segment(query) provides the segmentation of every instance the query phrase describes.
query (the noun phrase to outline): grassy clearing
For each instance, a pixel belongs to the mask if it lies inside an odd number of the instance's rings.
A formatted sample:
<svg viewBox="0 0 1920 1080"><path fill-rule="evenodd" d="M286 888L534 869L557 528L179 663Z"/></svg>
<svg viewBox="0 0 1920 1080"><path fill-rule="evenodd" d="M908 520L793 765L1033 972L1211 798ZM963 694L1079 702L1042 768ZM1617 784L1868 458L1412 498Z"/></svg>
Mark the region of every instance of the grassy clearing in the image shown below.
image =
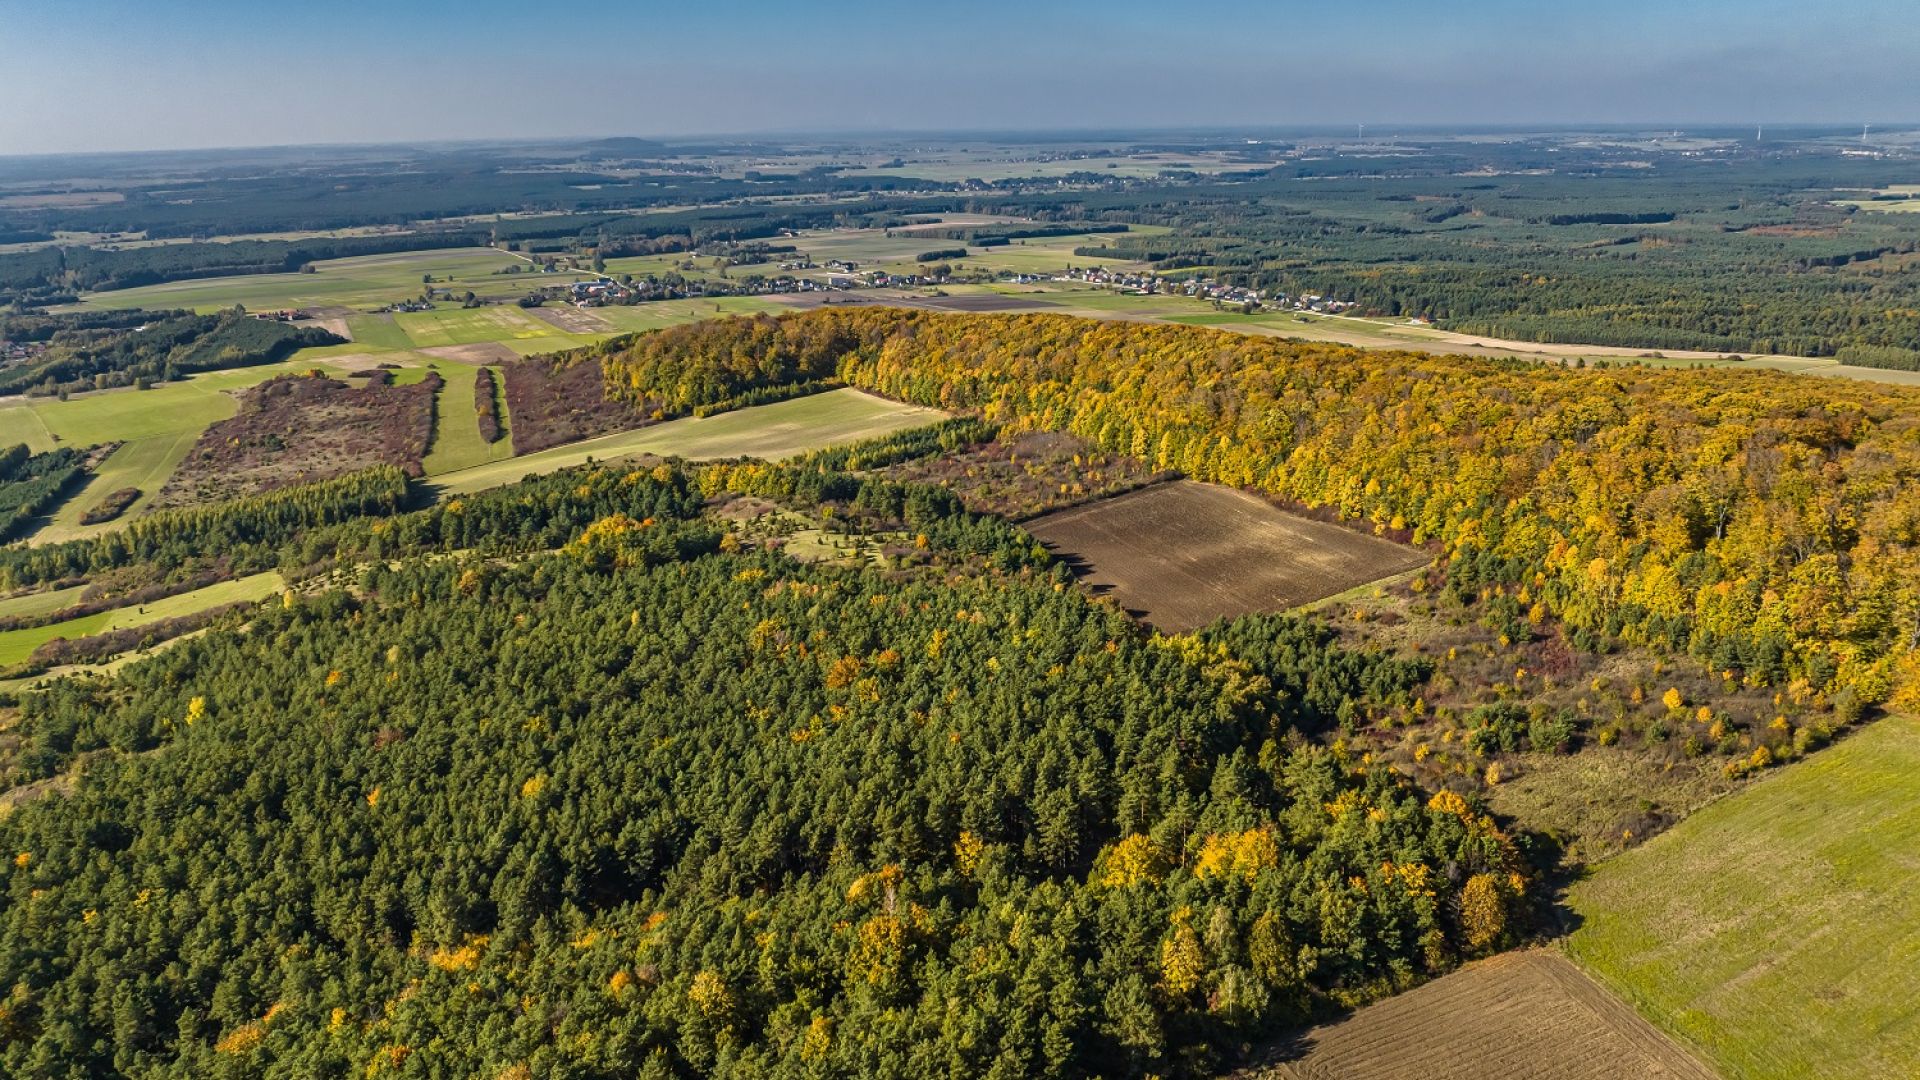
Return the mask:
<svg viewBox="0 0 1920 1080"><path fill-rule="evenodd" d="M313 264L314 272L193 279L85 295L77 308L188 308L206 313L241 304L251 310L318 307L343 307L367 310L420 294L425 274L434 277L433 287L460 293L470 290L484 296L520 296L536 283L564 282L587 276L573 272L548 274L498 273L516 266L524 269L528 264L510 253L484 248L455 248L320 261Z"/></svg>
<svg viewBox="0 0 1920 1080"><path fill-rule="evenodd" d="M469 493L593 460L606 461L643 454L708 459L748 456L776 459L932 423L946 416L937 410L893 402L849 388L702 418L683 419L585 441L442 475L436 480L446 494Z"/></svg>
<svg viewBox="0 0 1920 1080"><path fill-rule="evenodd" d="M84 446L113 441L125 441L206 428L208 424L233 416L237 404L227 391L251 386L278 375L328 367L304 354L280 363L197 374L182 381L160 384L146 391L119 389L77 395L64 402L53 399L16 399L0 408L0 443L25 441L37 452L59 445Z"/></svg>
<svg viewBox="0 0 1920 1080"><path fill-rule="evenodd" d="M1689 1042L1734 1080L1920 1076L1920 905L1920 719L1896 716L1876 723L1806 761L1786 767L1697 813L1642 847L1611 860L1571 891L1570 904L1583 922L1568 943L1573 957L1662 1027Z"/></svg>
<svg viewBox="0 0 1920 1080"><path fill-rule="evenodd" d="M81 538L113 529L144 512L150 506L161 487L199 439L200 429L186 429L128 441L108 457L82 490L62 506L49 523L33 537L33 543L41 544ZM81 524L83 514L97 505L110 493L130 487L141 489L142 495L116 519L92 525Z"/></svg>
<svg viewBox="0 0 1920 1080"><path fill-rule="evenodd" d="M269 572L220 583L142 605L116 609L45 626L0 632L0 667L25 661L37 647L56 638L77 639L113 630L144 626L161 620L190 615L229 603L261 600L283 589L285 584L278 573Z"/></svg>
<svg viewBox="0 0 1920 1080"><path fill-rule="evenodd" d="M800 276L823 279L835 273L823 268L829 260L851 260L863 271L873 269L900 274L918 273L928 266L916 260L923 253L968 247L969 255L963 259L942 260L959 271L968 269L1003 270L1021 272L1059 271L1067 266L1134 266L1125 259L1080 256L1073 254L1076 247L1096 247L1111 242L1117 234L1083 234L1015 240L1004 246L985 248L968 246L961 241L944 239L925 232L894 231L891 236L879 229L837 229L806 232L788 242L823 266L821 270L801 272ZM779 273L777 263L761 267L737 267L728 271L736 277L757 271L766 274ZM1137 235L1155 235L1168 231L1162 227L1134 226L1132 230Z"/></svg>
<svg viewBox="0 0 1920 1080"><path fill-rule="evenodd" d="M79 601L87 586L78 585L73 587L30 593L0 600L0 617L8 618L41 615L71 606Z"/></svg>
<svg viewBox="0 0 1920 1080"><path fill-rule="evenodd" d="M435 476L509 458L512 452L510 438L506 437L490 444L480 437L474 395L478 369L451 363L440 368L444 383L438 394L434 435L429 452L422 461L427 476Z"/></svg>
<svg viewBox="0 0 1920 1080"><path fill-rule="evenodd" d="M370 314L348 316L345 321L355 347L363 351L376 351L384 349L405 350L413 347L413 342L405 330L396 323L393 314Z"/></svg>

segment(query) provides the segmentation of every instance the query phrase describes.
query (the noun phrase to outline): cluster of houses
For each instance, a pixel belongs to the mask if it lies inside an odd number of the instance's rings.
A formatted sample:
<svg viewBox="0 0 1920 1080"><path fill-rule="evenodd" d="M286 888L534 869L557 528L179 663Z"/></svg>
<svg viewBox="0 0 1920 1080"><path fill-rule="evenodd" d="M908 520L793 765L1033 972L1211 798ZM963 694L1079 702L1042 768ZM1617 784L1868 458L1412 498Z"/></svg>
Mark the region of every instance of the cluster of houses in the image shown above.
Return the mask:
<svg viewBox="0 0 1920 1080"><path fill-rule="evenodd" d="M1317 294L1294 295L1222 283L1211 277L1190 277L1170 279L1142 272L1093 267L1069 269L1051 277L1053 281L1093 284L1123 292L1145 295L1182 296L1232 305L1337 314L1354 308L1354 303ZM1024 280L1046 280L1038 277L1029 277Z"/></svg>
<svg viewBox="0 0 1920 1080"><path fill-rule="evenodd" d="M47 347L45 342L27 341L23 342L0 340L0 364L9 364L25 362L39 356Z"/></svg>

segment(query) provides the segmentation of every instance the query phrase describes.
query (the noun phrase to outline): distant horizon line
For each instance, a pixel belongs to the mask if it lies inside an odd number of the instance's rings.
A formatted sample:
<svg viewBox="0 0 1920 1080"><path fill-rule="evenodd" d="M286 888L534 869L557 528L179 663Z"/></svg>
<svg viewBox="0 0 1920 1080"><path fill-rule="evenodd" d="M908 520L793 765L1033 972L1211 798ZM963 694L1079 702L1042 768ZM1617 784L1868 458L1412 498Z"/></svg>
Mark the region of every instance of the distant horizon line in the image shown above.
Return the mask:
<svg viewBox="0 0 1920 1080"><path fill-rule="evenodd" d="M1415 134L1676 132L1680 134L1735 133L1757 128L1783 132L1829 131L1844 135L1855 125L1842 121L1647 121L1602 121L1413 123L1360 121L1301 124L1259 123L1221 125L976 127L934 128L894 127L769 129L671 134L600 133L596 134L469 136L449 138L350 140L295 143L252 143L0 153L0 161L56 158L276 151L582 144L631 139L665 145L739 141L869 138L968 137L1011 136L1033 141L1043 137L1141 137L1158 135L1236 137L1267 134L1342 135L1358 139L1361 124L1382 134ZM1866 127L1882 134L1920 130L1920 121L1866 121Z"/></svg>

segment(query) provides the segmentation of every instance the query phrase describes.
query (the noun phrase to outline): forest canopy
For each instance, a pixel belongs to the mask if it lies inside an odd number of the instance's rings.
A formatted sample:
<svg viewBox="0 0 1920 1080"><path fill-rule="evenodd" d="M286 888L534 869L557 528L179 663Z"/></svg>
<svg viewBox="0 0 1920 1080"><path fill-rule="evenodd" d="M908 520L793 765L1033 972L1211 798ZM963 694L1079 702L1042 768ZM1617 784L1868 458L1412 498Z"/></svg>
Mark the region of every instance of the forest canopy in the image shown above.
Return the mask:
<svg viewBox="0 0 1920 1080"><path fill-rule="evenodd" d="M1753 372L1592 369L1281 342L1191 327L1120 324L1047 315L959 315L871 309L703 322L600 348L610 396L682 410L771 382L831 378L905 400L968 412L1020 427L1063 430L1196 478L1251 488L1441 548L1450 587L1463 592L1504 585L1565 621L1575 642L1596 649L1618 640L1677 648L1766 684L1795 681L1863 704L1920 692L1920 393L1902 388Z"/></svg>
<svg viewBox="0 0 1920 1080"><path fill-rule="evenodd" d="M1406 695L1422 668L1344 650L1325 632L1287 619L1259 619L1216 641L1157 638L1036 566L949 577L807 566L777 554L721 551L696 492L720 483L765 492L865 488L825 460L793 469L598 471L599 518L557 552L509 562L475 556L373 564L357 590L294 596L126 670L116 682L64 681L24 702L17 782L93 761L71 795L22 805L0 823L0 1064L10 1075L641 1075L1135 1075L1203 1072L1261 1033L1294 1025L1328 1004L1360 1002L1507 942L1532 887L1510 840L1460 796L1425 794L1392 772L1309 741L1332 698ZM563 499L577 475L500 493L500 507ZM466 518L464 507L410 525Z"/></svg>

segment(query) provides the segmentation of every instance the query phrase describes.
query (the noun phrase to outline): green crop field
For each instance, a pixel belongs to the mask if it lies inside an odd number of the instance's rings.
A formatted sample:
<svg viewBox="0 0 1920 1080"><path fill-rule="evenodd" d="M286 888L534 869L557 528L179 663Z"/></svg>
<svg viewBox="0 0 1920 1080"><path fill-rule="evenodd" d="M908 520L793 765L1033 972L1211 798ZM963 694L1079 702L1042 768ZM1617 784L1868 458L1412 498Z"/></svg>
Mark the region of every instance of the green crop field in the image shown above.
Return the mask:
<svg viewBox="0 0 1920 1080"><path fill-rule="evenodd" d="M1568 942L1573 957L1652 1020L1717 1064L1730 1080L1768 1080L1920 1076L1920 841L1920 718L1894 717L1876 723L1802 763L1791 765L1698 812L1644 846L1608 861L1571 891L1570 904L1582 922Z"/></svg>
<svg viewBox="0 0 1920 1080"><path fill-rule="evenodd" d="M557 333L552 325L528 315L516 306L491 306L467 309L450 307L428 311L393 314L393 321L407 336L414 347L429 347L547 337Z"/></svg>
<svg viewBox="0 0 1920 1080"><path fill-rule="evenodd" d="M701 418L683 419L576 443L439 476L436 481L445 494L469 493L593 460L607 461L644 454L704 459L753 456L772 460L933 423L946 415L935 409L901 404L848 388Z"/></svg>
<svg viewBox="0 0 1920 1080"><path fill-rule="evenodd" d="M426 274L434 278L433 288L450 290L457 296L469 290L484 296L518 296L539 283L567 282L585 276L577 272L505 274L496 272L529 265L513 254L486 248L454 248L318 261L311 272L192 279L85 295L77 308L188 308L207 313L240 304L251 310L318 307L343 307L368 310L420 295Z"/></svg>
<svg viewBox="0 0 1920 1080"><path fill-rule="evenodd" d="M956 268L1034 272L1059 270L1069 266L1131 266L1126 260L1073 255L1075 247L1101 245L1112 239L1112 234L1086 234L1016 240L1004 246L981 248L922 232L894 231L891 236L881 229L837 229L806 232L788 241L823 267L802 275L822 279L830 274L823 266L830 260L852 260L862 271L871 269L902 274L915 273L929 265L916 260L921 253L968 247L967 258L943 260ZM778 262L761 267L739 267L731 271L737 276L757 271L767 275L779 274ZM1149 235L1166 232L1162 227L1134 226L1134 232Z"/></svg>
<svg viewBox="0 0 1920 1080"><path fill-rule="evenodd" d="M37 647L56 638L77 639L113 630L136 627L167 619L190 615L229 603L261 600L285 587L279 573L268 572L223 582L142 605L115 609L44 626L0 632L0 666L9 666L26 660Z"/></svg>

